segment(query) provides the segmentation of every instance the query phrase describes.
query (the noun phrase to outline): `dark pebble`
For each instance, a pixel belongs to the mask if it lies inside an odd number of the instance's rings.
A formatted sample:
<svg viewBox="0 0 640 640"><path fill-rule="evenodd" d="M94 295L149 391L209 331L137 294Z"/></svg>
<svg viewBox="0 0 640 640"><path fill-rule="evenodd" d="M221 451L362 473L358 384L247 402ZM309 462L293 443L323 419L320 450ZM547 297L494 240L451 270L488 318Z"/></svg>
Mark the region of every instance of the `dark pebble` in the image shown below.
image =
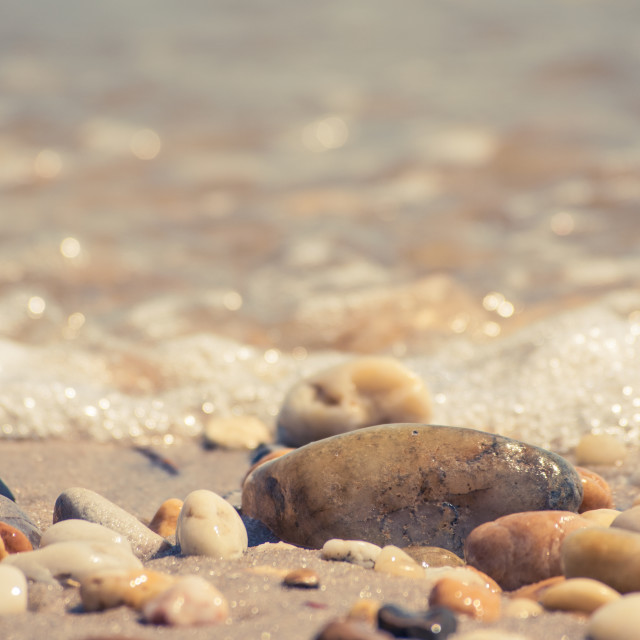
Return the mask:
<svg viewBox="0 0 640 640"><path fill-rule="evenodd" d="M13 494L7 485L0 478L0 495L5 497L15 502L15 498Z"/></svg>
<svg viewBox="0 0 640 640"><path fill-rule="evenodd" d="M444 607L433 607L425 612L411 612L394 605L383 605L378 612L378 624L379 628L390 633L395 637L402 638L412 638L426 640L444 640L456 631L457 623L455 616L450 610Z"/></svg>

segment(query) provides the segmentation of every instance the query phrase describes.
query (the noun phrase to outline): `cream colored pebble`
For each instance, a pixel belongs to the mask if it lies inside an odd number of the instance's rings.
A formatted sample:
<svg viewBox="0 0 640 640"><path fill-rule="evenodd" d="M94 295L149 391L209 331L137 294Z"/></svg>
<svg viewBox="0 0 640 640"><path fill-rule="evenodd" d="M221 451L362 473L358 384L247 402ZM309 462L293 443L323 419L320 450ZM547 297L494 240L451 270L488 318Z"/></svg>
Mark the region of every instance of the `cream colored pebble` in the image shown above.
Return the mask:
<svg viewBox="0 0 640 640"><path fill-rule="evenodd" d="M323 559L329 560L349 562L367 568L373 568L381 551L381 547L369 542L357 540L330 539L322 547L321 555Z"/></svg>
<svg viewBox="0 0 640 640"><path fill-rule="evenodd" d="M573 578L551 586L541 594L540 603L545 609L550 610L570 611L587 613L591 613L605 604L621 597L619 593L607 585L599 581L588 578Z"/></svg>
<svg viewBox="0 0 640 640"><path fill-rule="evenodd" d="M580 515L584 518L591 520L600 526L608 527L618 515L619 515L623 512L615 509L597 509L584 512Z"/></svg>
<svg viewBox="0 0 640 640"><path fill-rule="evenodd" d="M544 610L542 606L537 602L528 598L517 598L508 599L503 605L502 611L503 617L511 618L526 619L530 617L535 617L541 614Z"/></svg>
<svg viewBox="0 0 640 640"><path fill-rule="evenodd" d="M204 435L205 443L211 447L219 447L227 449L254 449L264 443L269 443L273 441L273 435L265 423L253 416L245 415L241 416L215 417L208 420L204 427Z"/></svg>
<svg viewBox="0 0 640 640"><path fill-rule="evenodd" d="M374 570L392 575L421 579L425 579L425 571L423 567L417 563L407 554L398 547L391 545L383 547L378 556L375 563Z"/></svg>
<svg viewBox="0 0 640 640"><path fill-rule="evenodd" d="M640 506L635 506L622 512L612 521L610 527L619 528L640 533Z"/></svg>
<svg viewBox="0 0 640 640"><path fill-rule="evenodd" d="M102 525L84 520L76 519L60 520L51 526L43 533L40 543L40 548L53 544L64 542L100 542L124 545L131 553L131 546L126 536Z"/></svg>
<svg viewBox="0 0 640 640"><path fill-rule="evenodd" d="M591 640L638 640L640 627L640 593L634 593L622 597L601 607L591 617L587 626L586 635Z"/></svg>
<svg viewBox="0 0 640 640"><path fill-rule="evenodd" d="M211 491L205 490L196 490L189 494L185 500L177 522L176 538L183 555L198 555L229 559L239 557L248 549L248 537L246 529L242 520L235 509L225 499Z"/></svg>
<svg viewBox="0 0 640 640"><path fill-rule="evenodd" d="M627 450L624 443L614 436L607 434L587 434L582 437L577 446L575 451L576 461L577 465L615 465L621 463L626 458Z"/></svg>
<svg viewBox="0 0 640 640"><path fill-rule="evenodd" d="M0 565L0 615L5 615L21 613L27 610L28 598L28 592L27 579L22 571L18 568L3 562Z"/></svg>

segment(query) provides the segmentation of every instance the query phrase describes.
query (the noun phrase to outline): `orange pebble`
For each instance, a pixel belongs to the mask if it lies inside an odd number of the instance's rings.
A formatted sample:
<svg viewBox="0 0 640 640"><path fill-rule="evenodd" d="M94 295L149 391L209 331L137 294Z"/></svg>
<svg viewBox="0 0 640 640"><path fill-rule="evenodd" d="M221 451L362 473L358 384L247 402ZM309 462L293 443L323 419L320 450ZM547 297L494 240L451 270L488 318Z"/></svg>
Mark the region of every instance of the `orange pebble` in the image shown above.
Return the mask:
<svg viewBox="0 0 640 640"><path fill-rule="evenodd" d="M455 612L467 615L488 622L494 621L500 618L501 603L499 594L486 587L475 585L470 585L451 577L444 577L435 584L429 597L429 606L441 605Z"/></svg>
<svg viewBox="0 0 640 640"><path fill-rule="evenodd" d="M566 580L565 576L559 575L560 576L555 576L527 585L523 586L516 590L509 592L507 595L512 598L526 598L537 602L544 591L550 587Z"/></svg>
<svg viewBox="0 0 640 640"><path fill-rule="evenodd" d="M33 550L33 547L31 543L24 533L4 522L0 522L0 536L7 554L10 554Z"/></svg>
<svg viewBox="0 0 640 640"><path fill-rule="evenodd" d="M577 466L576 469L580 477L583 489L583 499L579 509L579 513L602 508L613 508L613 499L612 492L607 482L598 474L585 468Z"/></svg>
<svg viewBox="0 0 640 640"><path fill-rule="evenodd" d="M165 538L175 534L178 517L182 508L183 501L175 498L164 501L157 511L149 525L149 529L161 536Z"/></svg>

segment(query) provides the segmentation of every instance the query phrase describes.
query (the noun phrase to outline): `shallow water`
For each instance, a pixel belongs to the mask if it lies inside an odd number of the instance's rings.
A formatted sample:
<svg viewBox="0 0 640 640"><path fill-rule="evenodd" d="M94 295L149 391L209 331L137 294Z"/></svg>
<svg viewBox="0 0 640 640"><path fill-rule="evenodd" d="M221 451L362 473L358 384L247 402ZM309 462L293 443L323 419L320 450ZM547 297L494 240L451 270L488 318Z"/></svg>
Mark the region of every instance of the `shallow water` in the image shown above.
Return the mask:
<svg viewBox="0 0 640 640"><path fill-rule="evenodd" d="M434 422L488 429L566 451L586 431L610 431L640 443L640 231L636 208L640 201L639 44L640 5L634 1L507 1L430 3L328 2L306 7L290 1L235 3L112 2L101 8L67 0L55 4L8 2L0 28L0 431L6 438L79 437L109 439L198 437L208 416L252 413L272 424L285 392L298 377L358 353L389 353L400 358L427 381L435 400Z"/></svg>

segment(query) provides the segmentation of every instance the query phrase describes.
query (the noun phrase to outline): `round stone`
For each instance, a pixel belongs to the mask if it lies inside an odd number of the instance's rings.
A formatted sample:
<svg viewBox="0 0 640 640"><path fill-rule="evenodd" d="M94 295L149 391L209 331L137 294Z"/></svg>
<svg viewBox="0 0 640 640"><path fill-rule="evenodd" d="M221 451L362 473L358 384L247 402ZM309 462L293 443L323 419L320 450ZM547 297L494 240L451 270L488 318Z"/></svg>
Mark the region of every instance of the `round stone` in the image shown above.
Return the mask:
<svg viewBox="0 0 640 640"><path fill-rule="evenodd" d="M509 513L547 509L577 511L582 501L581 482L574 468L563 458L546 450L508 438L470 429L416 424L392 424L361 429L312 443L256 468L244 482L242 497L242 513L261 521L283 541L319 549L330 538L364 540L382 546L390 544L401 547L416 545L440 546L461 555L464 539L477 525Z"/></svg>
<svg viewBox="0 0 640 640"><path fill-rule="evenodd" d="M499 619L501 612L501 600L499 594L487 588L473 584L468 584L450 577L445 577L435 584L429 596L429 605L445 607L456 613L460 613L487 622L491 622Z"/></svg>
<svg viewBox="0 0 640 640"><path fill-rule="evenodd" d="M20 552L33 550L33 547L30 541L22 531L3 522L0 522L0 539L7 554L19 553Z"/></svg>
<svg viewBox="0 0 640 640"><path fill-rule="evenodd" d="M70 519L68 520L62 520L52 525L43 533L40 544L40 548L53 544L64 542L100 542L124 545L131 552L131 547L127 537L122 534L102 525L84 520L76 519Z"/></svg>
<svg viewBox="0 0 640 640"><path fill-rule="evenodd" d="M457 626L456 616L448 609L443 607L433 607L425 612L414 612L395 605L383 605L378 612L378 628L389 632L395 637L431 640L443 640L455 633Z"/></svg>
<svg viewBox="0 0 640 640"><path fill-rule="evenodd" d="M422 380L398 361L388 357L362 357L320 372L296 384L287 394L277 420L278 440L287 445L295 447L341 433L384 423L407 422L428 423L432 413L430 396Z"/></svg>
<svg viewBox="0 0 640 640"><path fill-rule="evenodd" d="M640 625L640 594L633 593L622 597L600 608L592 615L587 626L586 632L590 640L638 640Z"/></svg>
<svg viewBox="0 0 640 640"><path fill-rule="evenodd" d="M596 525L606 527L610 526L611 524L622 512L614 509L595 509L581 513L582 517L591 521Z"/></svg>

